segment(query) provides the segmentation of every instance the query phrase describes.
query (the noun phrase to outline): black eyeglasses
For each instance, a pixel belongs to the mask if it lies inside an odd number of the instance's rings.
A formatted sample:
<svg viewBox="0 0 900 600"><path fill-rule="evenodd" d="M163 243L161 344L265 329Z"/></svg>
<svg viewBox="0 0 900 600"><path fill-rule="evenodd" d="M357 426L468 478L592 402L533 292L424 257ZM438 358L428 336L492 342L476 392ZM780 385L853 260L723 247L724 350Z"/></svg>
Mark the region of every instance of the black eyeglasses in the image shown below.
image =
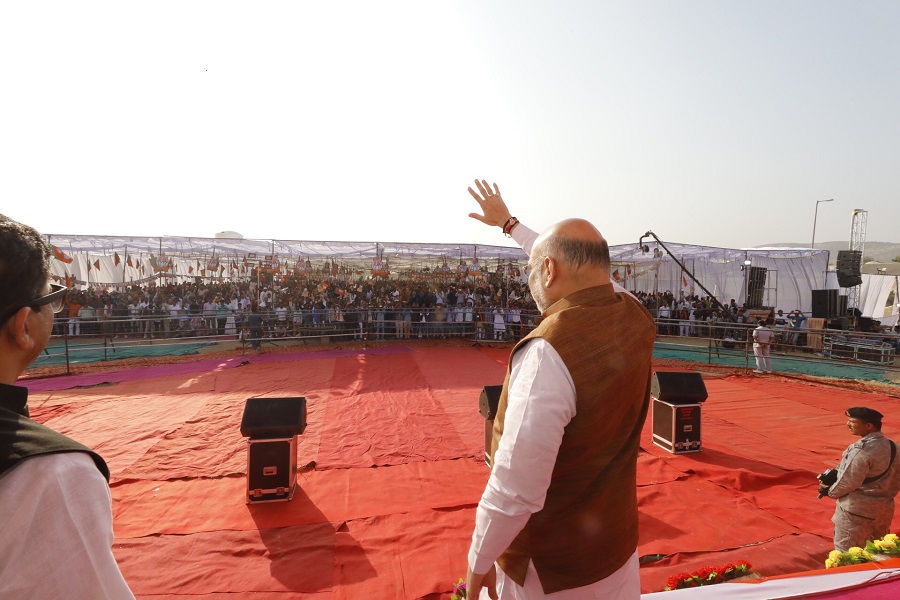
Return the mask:
<svg viewBox="0 0 900 600"><path fill-rule="evenodd" d="M65 305L65 301L68 291L68 287L58 284L50 284L51 290L48 294L34 299L27 304L9 311L0 319L0 323L3 323L11 317L25 306L37 309L45 305L49 305L54 314L61 312Z"/></svg>

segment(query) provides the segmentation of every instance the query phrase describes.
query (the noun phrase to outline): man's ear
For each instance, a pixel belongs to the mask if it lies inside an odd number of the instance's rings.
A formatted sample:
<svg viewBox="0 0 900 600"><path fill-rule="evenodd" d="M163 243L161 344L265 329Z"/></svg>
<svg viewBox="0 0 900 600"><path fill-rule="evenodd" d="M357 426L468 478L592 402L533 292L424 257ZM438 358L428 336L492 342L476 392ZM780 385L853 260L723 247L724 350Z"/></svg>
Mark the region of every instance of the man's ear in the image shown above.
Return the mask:
<svg viewBox="0 0 900 600"><path fill-rule="evenodd" d="M559 275L559 266L556 260L550 257L542 257L545 262L546 269L544 277L545 283L545 287L548 287L558 279Z"/></svg>
<svg viewBox="0 0 900 600"><path fill-rule="evenodd" d="M29 307L23 307L12 316L8 320L4 329L4 334L10 337L9 341L23 351L28 352L32 350L37 342L33 334L30 317L35 311Z"/></svg>

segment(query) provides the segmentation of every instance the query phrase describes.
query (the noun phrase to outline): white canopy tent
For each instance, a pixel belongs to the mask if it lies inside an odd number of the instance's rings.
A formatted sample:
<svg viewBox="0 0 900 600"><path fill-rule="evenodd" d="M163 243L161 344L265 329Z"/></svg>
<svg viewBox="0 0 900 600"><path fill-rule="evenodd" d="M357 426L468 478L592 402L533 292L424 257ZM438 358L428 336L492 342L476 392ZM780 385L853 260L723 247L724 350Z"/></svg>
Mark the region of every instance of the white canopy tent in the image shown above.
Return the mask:
<svg viewBox="0 0 900 600"><path fill-rule="evenodd" d="M724 305L734 298L740 306L747 298L751 267L766 269L761 304L788 312L797 309L809 314L812 304L812 290L825 288L829 254L828 250L775 248L729 249L666 242L665 246L704 287ZM621 281L626 288L650 293L670 291L675 297L692 294L703 296L707 295L659 244L651 242L645 248L634 245L614 246L611 250L614 277Z"/></svg>
<svg viewBox="0 0 900 600"><path fill-rule="evenodd" d="M228 238L83 236L53 234L47 236L57 258L52 261L52 273L60 278L67 277L79 287L129 285L154 280L164 271L173 282L191 281L199 276L229 280L247 276L239 267L273 260L287 270L309 261L314 268L337 264L367 277L375 261L382 260L394 275L427 268L431 270L447 265L454 272L461 262L468 266L477 260L482 271L494 272L500 264L524 264L528 257L518 247L424 243L261 240ZM834 273L826 273L830 255L827 250L800 248L771 248L731 249L665 242L666 247L707 290L725 305L733 298L740 304L748 297L749 267L766 269L762 304L789 312L795 309L811 313L813 289L838 288ZM628 289L650 293L670 291L674 295L707 295L659 244L651 241L645 250L636 243L610 247L613 276ZM860 305L863 315L873 316L884 304L897 278L864 274ZM168 271L159 270L168 261Z"/></svg>

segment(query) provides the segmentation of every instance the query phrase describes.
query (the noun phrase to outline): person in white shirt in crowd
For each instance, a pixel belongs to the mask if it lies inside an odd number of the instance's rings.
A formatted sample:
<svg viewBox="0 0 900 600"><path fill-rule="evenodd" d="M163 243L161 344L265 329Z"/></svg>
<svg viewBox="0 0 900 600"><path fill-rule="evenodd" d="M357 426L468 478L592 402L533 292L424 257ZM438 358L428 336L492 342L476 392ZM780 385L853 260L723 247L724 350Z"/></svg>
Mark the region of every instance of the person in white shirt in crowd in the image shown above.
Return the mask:
<svg viewBox="0 0 900 600"><path fill-rule="evenodd" d="M759 374L764 373L771 373L770 347L774 339L775 335L773 331L768 328L768 320L764 319L759 319L757 328L753 329L753 347L755 359L757 367L754 372Z"/></svg>
<svg viewBox="0 0 900 600"><path fill-rule="evenodd" d="M494 340L503 340L506 335L506 327L503 307L499 305L495 305L492 312L493 316L493 322Z"/></svg>

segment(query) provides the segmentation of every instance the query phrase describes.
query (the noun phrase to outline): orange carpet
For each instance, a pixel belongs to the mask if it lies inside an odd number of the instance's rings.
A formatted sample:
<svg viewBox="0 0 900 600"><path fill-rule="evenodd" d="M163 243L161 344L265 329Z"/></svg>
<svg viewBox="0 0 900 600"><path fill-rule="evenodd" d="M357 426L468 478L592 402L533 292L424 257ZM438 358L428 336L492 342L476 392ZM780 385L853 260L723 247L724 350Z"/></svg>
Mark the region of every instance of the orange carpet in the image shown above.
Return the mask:
<svg viewBox="0 0 900 600"><path fill-rule="evenodd" d="M489 472L483 463L483 421L476 408L481 385L502 383L509 349L473 348L396 348L390 352L370 350L256 356L200 370L146 372L134 380L119 372L80 389L64 378L30 381L32 416L98 450L111 466L117 559L137 598L370 599L447 599L453 583L466 573L466 555L476 506ZM648 418L639 465L642 591L660 591L670 575L708 565L746 560L766 576L820 568L830 547L833 500L817 500L815 474L837 464L842 451L854 439L845 428L844 408L865 404L886 414L885 434L898 439L900 415L892 398L766 376L705 377L710 398L703 407L703 452L675 456L652 444ZM308 398L308 428L298 439L298 465L316 464L300 471L293 501L246 505L247 442L238 431L246 397L298 395Z"/></svg>

